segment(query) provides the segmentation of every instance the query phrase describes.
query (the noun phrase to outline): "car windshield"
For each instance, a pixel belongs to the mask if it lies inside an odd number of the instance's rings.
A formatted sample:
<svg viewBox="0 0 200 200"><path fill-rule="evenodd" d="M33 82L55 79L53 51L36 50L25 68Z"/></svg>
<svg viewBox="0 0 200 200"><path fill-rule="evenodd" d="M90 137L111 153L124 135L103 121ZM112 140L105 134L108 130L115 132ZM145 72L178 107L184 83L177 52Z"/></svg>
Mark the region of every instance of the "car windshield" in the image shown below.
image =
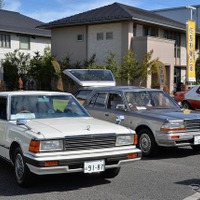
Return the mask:
<svg viewBox="0 0 200 200"><path fill-rule="evenodd" d="M11 99L11 111L10 120L15 120L20 118L29 119L49 118L68 117L88 117L89 115L73 96L69 95L20 95L16 96L12 96Z"/></svg>
<svg viewBox="0 0 200 200"><path fill-rule="evenodd" d="M138 110L156 108L164 109L167 108L178 108L178 105L174 102L170 96L165 93L161 91L140 91L138 92L129 92L125 93L125 96L128 103L130 109L133 110Z"/></svg>

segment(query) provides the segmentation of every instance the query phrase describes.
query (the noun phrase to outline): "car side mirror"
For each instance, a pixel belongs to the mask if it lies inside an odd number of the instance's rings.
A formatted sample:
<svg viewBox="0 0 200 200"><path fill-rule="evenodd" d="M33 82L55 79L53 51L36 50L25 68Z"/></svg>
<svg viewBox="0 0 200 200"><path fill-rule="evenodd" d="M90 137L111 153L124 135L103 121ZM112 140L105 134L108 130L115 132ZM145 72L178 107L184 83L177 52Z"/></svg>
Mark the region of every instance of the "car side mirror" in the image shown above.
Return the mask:
<svg viewBox="0 0 200 200"><path fill-rule="evenodd" d="M123 121L125 119L124 115L118 115L116 118L116 124L120 124L122 120Z"/></svg>
<svg viewBox="0 0 200 200"><path fill-rule="evenodd" d="M127 111L126 106L123 104L117 104L116 107L117 110L126 111Z"/></svg>
<svg viewBox="0 0 200 200"><path fill-rule="evenodd" d="M182 107L182 102L178 102L177 104L178 104L181 109Z"/></svg>

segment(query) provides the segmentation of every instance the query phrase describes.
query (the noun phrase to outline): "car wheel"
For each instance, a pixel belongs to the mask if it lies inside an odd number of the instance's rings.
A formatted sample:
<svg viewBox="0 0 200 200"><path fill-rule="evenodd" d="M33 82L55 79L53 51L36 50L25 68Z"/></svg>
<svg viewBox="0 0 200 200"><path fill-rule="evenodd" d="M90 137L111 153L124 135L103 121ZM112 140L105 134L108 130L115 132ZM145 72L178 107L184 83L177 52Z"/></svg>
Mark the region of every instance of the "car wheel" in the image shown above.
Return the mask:
<svg viewBox="0 0 200 200"><path fill-rule="evenodd" d="M22 152L20 148L18 147L17 147L14 153L14 166L15 176L17 183L21 186L28 186L30 183L32 178L32 174L28 168L25 162L24 161L23 153Z"/></svg>
<svg viewBox="0 0 200 200"><path fill-rule="evenodd" d="M155 142L155 140L150 130L148 129L141 129L138 133L139 137L138 148L140 148L144 156L149 156L155 153L156 148L157 146Z"/></svg>
<svg viewBox="0 0 200 200"><path fill-rule="evenodd" d="M192 107L190 103L186 101L183 101L182 104L182 108L188 109L192 109Z"/></svg>
<svg viewBox="0 0 200 200"><path fill-rule="evenodd" d="M200 152L200 145L193 145L191 146L193 150L198 152L199 150Z"/></svg>
<svg viewBox="0 0 200 200"><path fill-rule="evenodd" d="M120 171L120 167L115 168L107 169L103 172L102 173L103 178L112 178L116 177L119 173Z"/></svg>

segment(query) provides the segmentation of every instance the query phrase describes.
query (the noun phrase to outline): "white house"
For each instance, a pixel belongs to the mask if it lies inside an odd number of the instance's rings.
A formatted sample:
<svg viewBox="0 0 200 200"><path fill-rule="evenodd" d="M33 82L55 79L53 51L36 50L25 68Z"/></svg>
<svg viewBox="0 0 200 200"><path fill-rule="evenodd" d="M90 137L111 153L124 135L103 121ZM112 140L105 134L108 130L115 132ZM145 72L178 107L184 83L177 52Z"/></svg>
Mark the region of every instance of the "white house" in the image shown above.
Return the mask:
<svg viewBox="0 0 200 200"><path fill-rule="evenodd" d="M27 53L30 53L30 55L34 55L34 52L38 51L42 55L46 47L51 47L51 32L48 30L40 29L36 27L40 25L43 23L39 21L23 15L17 12L14 12L6 10L0 10L0 70L1 68L0 75L0 80L3 80L2 64L3 60L5 57L5 53L13 52L14 50L19 49L19 51Z"/></svg>

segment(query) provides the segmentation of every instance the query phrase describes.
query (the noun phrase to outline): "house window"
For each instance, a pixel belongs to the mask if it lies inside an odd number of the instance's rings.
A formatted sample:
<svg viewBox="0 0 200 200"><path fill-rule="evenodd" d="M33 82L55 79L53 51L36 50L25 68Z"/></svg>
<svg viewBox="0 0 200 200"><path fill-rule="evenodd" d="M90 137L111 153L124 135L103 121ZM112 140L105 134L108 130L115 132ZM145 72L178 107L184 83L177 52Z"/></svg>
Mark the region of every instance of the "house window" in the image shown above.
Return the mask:
<svg viewBox="0 0 200 200"><path fill-rule="evenodd" d="M106 32L106 40L112 40L113 38L113 32Z"/></svg>
<svg viewBox="0 0 200 200"><path fill-rule="evenodd" d="M135 23L133 26L133 36L136 36L137 25Z"/></svg>
<svg viewBox="0 0 200 200"><path fill-rule="evenodd" d="M143 29L143 36L151 36L158 37L158 28L150 27L145 26Z"/></svg>
<svg viewBox="0 0 200 200"><path fill-rule="evenodd" d="M77 41L83 41L84 37L84 35L82 34L78 34L77 37Z"/></svg>
<svg viewBox="0 0 200 200"><path fill-rule="evenodd" d="M27 36L20 36L19 39L20 45L20 49L30 49L30 38Z"/></svg>
<svg viewBox="0 0 200 200"><path fill-rule="evenodd" d="M10 35L4 34L0 34L0 47L9 48L11 47Z"/></svg>
<svg viewBox="0 0 200 200"><path fill-rule="evenodd" d="M181 45L181 37L180 33L173 31L165 30L164 33L164 38L171 39L171 40L175 40L174 49L174 57L176 58L180 58L181 54L180 50L181 51L180 47Z"/></svg>
<svg viewBox="0 0 200 200"><path fill-rule="evenodd" d="M103 33L97 33L97 40L103 40Z"/></svg>

